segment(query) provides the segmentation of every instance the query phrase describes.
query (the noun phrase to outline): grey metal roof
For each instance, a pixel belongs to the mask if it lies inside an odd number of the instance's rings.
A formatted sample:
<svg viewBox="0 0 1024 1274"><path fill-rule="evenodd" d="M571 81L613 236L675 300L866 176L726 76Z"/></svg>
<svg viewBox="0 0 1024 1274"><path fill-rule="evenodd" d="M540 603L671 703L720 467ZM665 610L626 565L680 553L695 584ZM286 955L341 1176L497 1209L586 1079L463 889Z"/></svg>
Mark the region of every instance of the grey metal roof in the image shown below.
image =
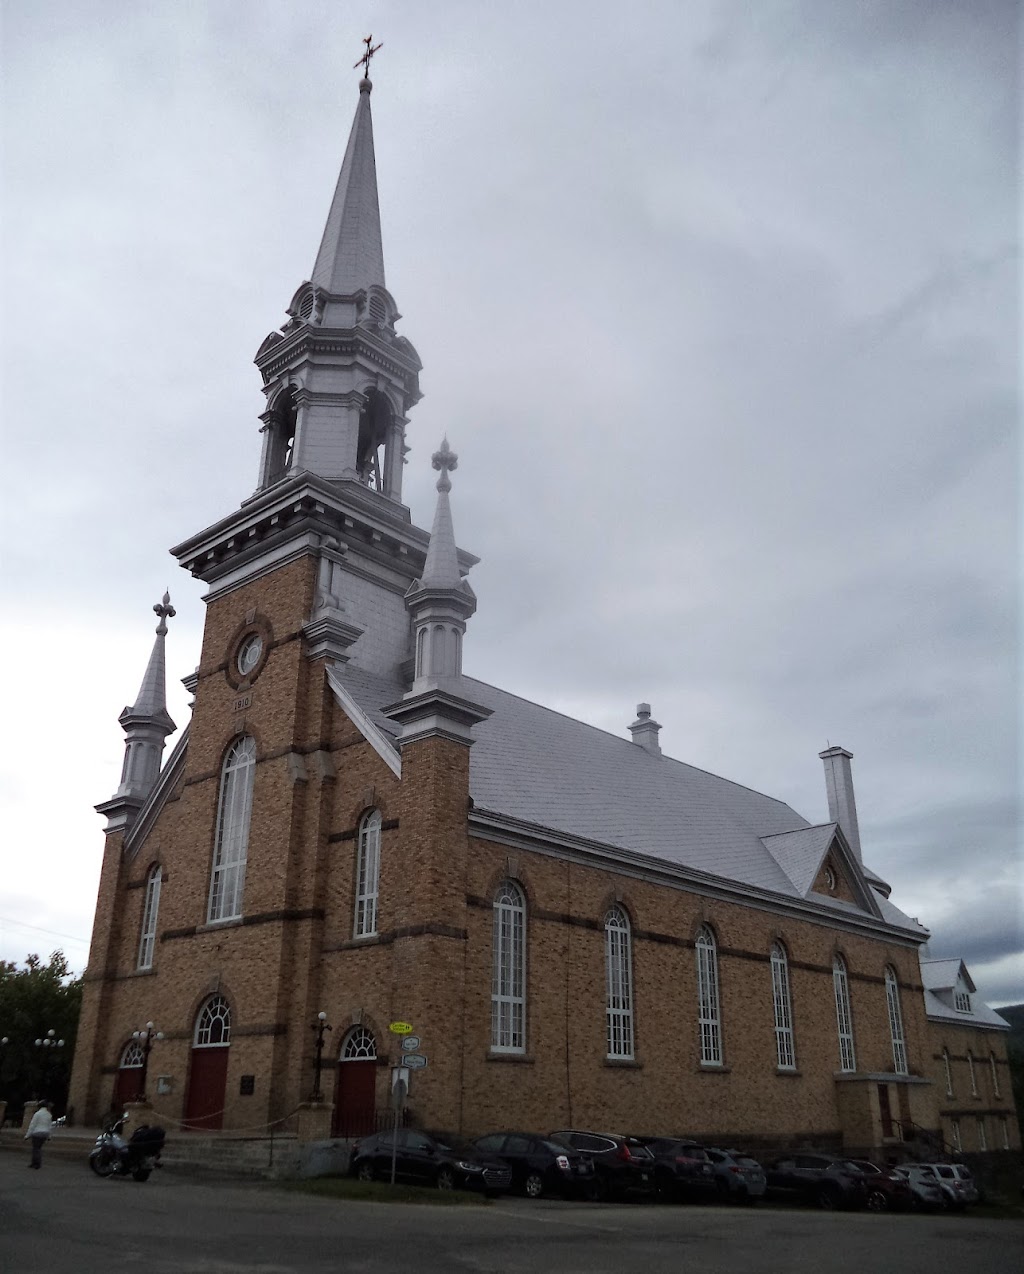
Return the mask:
<svg viewBox="0 0 1024 1274"><path fill-rule="evenodd" d="M919 958L924 994L926 1012L929 1017L962 1026L1009 1030L1009 1023L977 996L974 982L963 960L959 958L939 959L923 959ZM962 978L965 988L972 993L970 999L971 1009L967 1013L955 1008L943 998L943 993L952 991Z"/></svg>
<svg viewBox="0 0 1024 1274"><path fill-rule="evenodd" d="M632 742L479 681L465 677L465 695L491 710L492 715L475 727L470 759L470 789L476 810L497 814L539 828L633 852L740 884L791 897L806 897L823 854L835 833L835 823L813 827L787 804L698 768L648 751ZM359 708L392 740L396 727L380 710L402 698L404 686L348 664L337 671ZM886 922L923 933L904 913L873 891L871 895ZM841 912L864 915L864 909L813 894L813 900Z"/></svg>

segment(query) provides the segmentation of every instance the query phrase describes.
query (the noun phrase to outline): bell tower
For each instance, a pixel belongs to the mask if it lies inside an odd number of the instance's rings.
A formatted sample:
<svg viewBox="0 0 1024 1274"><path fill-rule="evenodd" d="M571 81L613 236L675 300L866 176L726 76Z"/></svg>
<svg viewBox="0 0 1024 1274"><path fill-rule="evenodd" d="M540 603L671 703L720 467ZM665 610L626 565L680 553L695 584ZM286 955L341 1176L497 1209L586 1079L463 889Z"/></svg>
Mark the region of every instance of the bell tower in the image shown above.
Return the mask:
<svg viewBox="0 0 1024 1274"><path fill-rule="evenodd" d="M180 564L209 585L207 604L235 595L229 606L237 624L253 609L239 591L295 567L305 583L281 592L289 601L271 617L280 632L300 634L307 659L326 657L407 683L412 679L413 620L405 605L406 592L423 575L429 542L428 532L413 525L401 495L408 415L420 396L420 360L412 344L395 330L400 314L385 281L371 108L372 82L364 75L342 165L311 274L293 294L283 326L266 336L255 357L266 401L257 488L239 509L172 549ZM459 571L466 572L478 559L453 547Z"/></svg>
<svg viewBox="0 0 1024 1274"><path fill-rule="evenodd" d="M420 397L418 375L422 365L411 343L395 331L400 315L385 282L370 101L372 83L365 75L359 83L359 99L339 178L311 276L296 291L287 310L288 321L264 340L254 360L263 376L267 408L262 418L264 438L258 489L263 490L302 471L336 482L353 482L400 504L407 414Z"/></svg>

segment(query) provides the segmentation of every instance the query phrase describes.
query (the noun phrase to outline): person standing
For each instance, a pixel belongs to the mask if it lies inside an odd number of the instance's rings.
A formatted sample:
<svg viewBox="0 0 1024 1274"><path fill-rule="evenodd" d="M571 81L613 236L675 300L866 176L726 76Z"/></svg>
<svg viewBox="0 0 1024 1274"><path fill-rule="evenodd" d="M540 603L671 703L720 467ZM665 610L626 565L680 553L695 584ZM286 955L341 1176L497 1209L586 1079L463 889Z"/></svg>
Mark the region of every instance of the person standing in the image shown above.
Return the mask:
<svg viewBox="0 0 1024 1274"><path fill-rule="evenodd" d="M24 1138L31 1141L32 1150L29 1168L39 1169L41 1165L42 1150L46 1140L50 1137L52 1128L52 1101L42 1101L38 1106L29 1124Z"/></svg>

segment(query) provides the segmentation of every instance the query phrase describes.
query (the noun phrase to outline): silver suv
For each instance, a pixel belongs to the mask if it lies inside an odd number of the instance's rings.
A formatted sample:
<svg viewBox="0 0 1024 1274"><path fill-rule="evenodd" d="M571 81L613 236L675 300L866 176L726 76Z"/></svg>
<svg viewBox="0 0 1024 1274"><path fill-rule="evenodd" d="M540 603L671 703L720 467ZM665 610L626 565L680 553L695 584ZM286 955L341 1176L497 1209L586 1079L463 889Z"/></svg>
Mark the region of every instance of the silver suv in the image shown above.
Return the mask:
<svg viewBox="0 0 1024 1274"><path fill-rule="evenodd" d="M963 1208L978 1201L979 1193L970 1170L963 1164L932 1163L911 1165L920 1170L921 1175L932 1179L942 1190L948 1207Z"/></svg>

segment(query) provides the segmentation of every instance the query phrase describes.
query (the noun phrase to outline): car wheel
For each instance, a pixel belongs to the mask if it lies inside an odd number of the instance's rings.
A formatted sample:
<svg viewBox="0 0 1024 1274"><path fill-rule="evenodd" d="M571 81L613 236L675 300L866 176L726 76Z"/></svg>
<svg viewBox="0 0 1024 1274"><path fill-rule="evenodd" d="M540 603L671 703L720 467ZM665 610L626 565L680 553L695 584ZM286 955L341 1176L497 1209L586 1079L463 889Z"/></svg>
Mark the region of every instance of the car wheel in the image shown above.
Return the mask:
<svg viewBox="0 0 1024 1274"><path fill-rule="evenodd" d="M438 1189L448 1191L454 1190L455 1186L455 1178L451 1169L442 1166L437 1175L436 1184Z"/></svg>
<svg viewBox="0 0 1024 1274"><path fill-rule="evenodd" d="M137 1182L143 1182L147 1181L151 1173L151 1170L147 1168L140 1168L133 1171L132 1176L133 1180Z"/></svg>
<svg viewBox="0 0 1024 1274"><path fill-rule="evenodd" d="M880 1190L869 1191L866 1200L866 1206L870 1211L877 1212L883 1212L888 1210L888 1200L886 1195Z"/></svg>
<svg viewBox="0 0 1024 1274"><path fill-rule="evenodd" d="M820 1189L816 1196L816 1202L818 1207L824 1210L834 1210L837 1205L837 1201L833 1192L827 1189Z"/></svg>
<svg viewBox="0 0 1024 1274"><path fill-rule="evenodd" d="M738 1204L743 1205L747 1205L750 1201L749 1192L745 1186L739 1186L734 1194L733 1201Z"/></svg>
<svg viewBox="0 0 1024 1274"><path fill-rule="evenodd" d="M524 1183L524 1193L529 1198L539 1198L544 1192L544 1184L542 1176L538 1173L532 1172L526 1176Z"/></svg>
<svg viewBox="0 0 1024 1274"><path fill-rule="evenodd" d="M371 1161L367 1160L359 1164L356 1174L358 1180L365 1182L374 1182L375 1176L373 1165Z"/></svg>
<svg viewBox="0 0 1024 1274"><path fill-rule="evenodd" d="M728 1202L730 1197L730 1189L729 1184L725 1179L718 1177L715 1181L715 1188L717 1197L719 1202Z"/></svg>

